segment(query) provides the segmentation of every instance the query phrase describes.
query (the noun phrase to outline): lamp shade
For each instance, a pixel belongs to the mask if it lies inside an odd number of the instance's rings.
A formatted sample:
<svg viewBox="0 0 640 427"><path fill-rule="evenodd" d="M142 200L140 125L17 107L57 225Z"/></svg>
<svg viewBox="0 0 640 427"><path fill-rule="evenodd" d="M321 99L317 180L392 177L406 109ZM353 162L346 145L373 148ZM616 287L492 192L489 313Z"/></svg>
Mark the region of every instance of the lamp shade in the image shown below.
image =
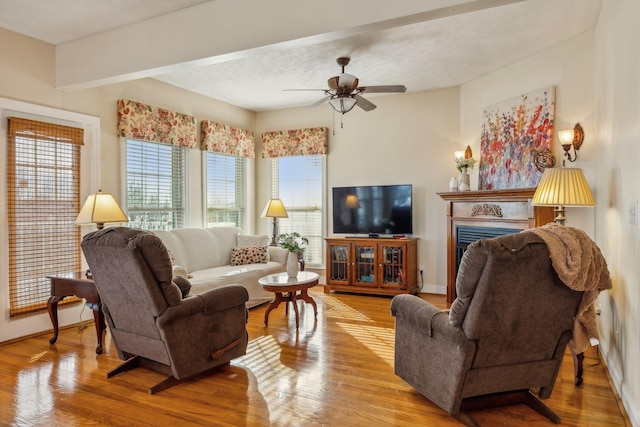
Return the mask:
<svg viewBox="0 0 640 427"><path fill-rule="evenodd" d="M287 212L281 199L270 199L266 205L262 213L261 217L283 218L287 218L288 216Z"/></svg>
<svg viewBox="0 0 640 427"><path fill-rule="evenodd" d="M98 193L88 196L86 201L77 217L75 222L77 225L88 224L96 224L99 229L104 227L104 223L121 222L129 222L128 218L119 206L111 193L103 193L100 189Z"/></svg>
<svg viewBox="0 0 640 427"><path fill-rule="evenodd" d="M556 206L596 206L590 189L583 172L581 168L563 168L549 168L545 169L532 200L532 205L537 206L543 206L547 205Z"/></svg>

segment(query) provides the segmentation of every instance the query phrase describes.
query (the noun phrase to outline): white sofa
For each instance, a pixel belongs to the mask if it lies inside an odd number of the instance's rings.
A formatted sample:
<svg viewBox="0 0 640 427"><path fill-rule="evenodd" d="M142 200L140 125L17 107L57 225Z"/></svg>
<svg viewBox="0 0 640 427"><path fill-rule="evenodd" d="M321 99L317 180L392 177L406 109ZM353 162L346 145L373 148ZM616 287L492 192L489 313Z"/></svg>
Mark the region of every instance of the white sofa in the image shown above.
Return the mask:
<svg viewBox="0 0 640 427"><path fill-rule="evenodd" d="M238 245L240 229L233 227L215 227L213 228L185 228L166 231L154 231L161 239L170 252L174 259L174 275L182 275L186 272L188 280L192 283L191 293L196 294L228 284L241 284L248 290L249 296L247 307L251 308L274 299L274 294L263 290L262 286L258 282L259 278L271 274L286 271L286 261L289 251L278 247L268 246L269 236L242 236ZM239 265L231 265L232 247L243 247L254 246L254 241L256 246L267 246L268 259L267 263L262 263Z"/></svg>

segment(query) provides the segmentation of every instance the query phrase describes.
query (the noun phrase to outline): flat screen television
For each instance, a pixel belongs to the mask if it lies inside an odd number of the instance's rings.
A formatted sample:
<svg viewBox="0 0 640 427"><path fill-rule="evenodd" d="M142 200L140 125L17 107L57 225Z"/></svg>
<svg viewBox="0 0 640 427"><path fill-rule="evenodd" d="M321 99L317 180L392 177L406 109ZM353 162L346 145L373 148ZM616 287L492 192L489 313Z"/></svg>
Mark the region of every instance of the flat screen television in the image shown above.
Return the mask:
<svg viewBox="0 0 640 427"><path fill-rule="evenodd" d="M412 234L412 184L399 185L334 187L332 191L333 213L333 234L358 234L381 235L403 235Z"/></svg>

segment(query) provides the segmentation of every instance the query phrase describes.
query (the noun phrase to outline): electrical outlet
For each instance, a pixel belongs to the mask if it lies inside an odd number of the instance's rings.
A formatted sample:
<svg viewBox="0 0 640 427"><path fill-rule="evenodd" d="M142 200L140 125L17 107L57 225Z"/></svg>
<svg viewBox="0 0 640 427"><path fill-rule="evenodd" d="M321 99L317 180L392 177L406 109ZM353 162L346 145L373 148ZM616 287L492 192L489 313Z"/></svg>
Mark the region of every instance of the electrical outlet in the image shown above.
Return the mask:
<svg viewBox="0 0 640 427"><path fill-rule="evenodd" d="M419 272L422 274L423 273L425 269L424 266L420 265L422 266L419 266Z"/></svg>

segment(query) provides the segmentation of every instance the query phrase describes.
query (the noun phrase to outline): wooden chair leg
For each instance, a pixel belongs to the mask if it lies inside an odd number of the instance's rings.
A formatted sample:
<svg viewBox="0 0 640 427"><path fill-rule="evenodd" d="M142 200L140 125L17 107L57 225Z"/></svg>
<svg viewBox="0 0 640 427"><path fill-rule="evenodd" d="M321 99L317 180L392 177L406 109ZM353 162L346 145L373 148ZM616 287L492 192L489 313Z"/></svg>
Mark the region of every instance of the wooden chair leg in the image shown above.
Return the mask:
<svg viewBox="0 0 640 427"><path fill-rule="evenodd" d="M556 414L529 390L524 391L524 401L527 405L541 414L556 424L560 424L562 419Z"/></svg>
<svg viewBox="0 0 640 427"><path fill-rule="evenodd" d="M454 418L467 427L480 427L478 423L467 413L463 411L451 415L454 417Z"/></svg>
<svg viewBox="0 0 640 427"><path fill-rule="evenodd" d="M556 424L560 424L560 417L556 414L539 399L529 390L517 390L515 391L505 392L467 398L462 401L460 412L452 415L461 422L468 426L477 426L476 422L464 411L469 411L514 404L523 403L547 418Z"/></svg>
<svg viewBox="0 0 640 427"><path fill-rule="evenodd" d="M172 376L170 376L153 386L149 388L149 394L152 395L156 393L171 387L181 382L181 380L179 380Z"/></svg>
<svg viewBox="0 0 640 427"><path fill-rule="evenodd" d="M107 378L110 378L140 366L140 360L139 356L134 356L123 363L117 367L107 373Z"/></svg>

